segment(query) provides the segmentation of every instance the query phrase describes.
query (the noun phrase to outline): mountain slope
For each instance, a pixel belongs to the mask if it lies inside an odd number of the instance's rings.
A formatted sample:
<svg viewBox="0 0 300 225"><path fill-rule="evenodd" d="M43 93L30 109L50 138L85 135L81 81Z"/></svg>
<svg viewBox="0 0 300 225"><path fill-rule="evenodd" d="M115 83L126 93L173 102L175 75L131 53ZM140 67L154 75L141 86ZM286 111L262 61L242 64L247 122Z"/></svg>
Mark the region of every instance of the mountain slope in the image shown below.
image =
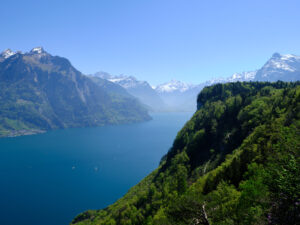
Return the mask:
<svg viewBox="0 0 300 225"><path fill-rule="evenodd" d="M150 110L155 111L165 111L165 105L163 101L159 96L153 89L149 84L148 82L144 81L140 81L135 78L136 77L120 75L121 76L113 76L107 73L103 72L99 72L92 75L95 77L99 77L108 80L121 86L126 89L129 93L135 97L140 100L140 102L148 106Z"/></svg>
<svg viewBox="0 0 300 225"><path fill-rule="evenodd" d="M23 54L19 52L7 55L7 51L0 55L0 113L1 117L0 128L0 135L5 136L16 135L24 133L29 130L43 130L72 127L97 126L107 124L114 124L147 120L150 118L145 109L134 99L117 94L114 97L105 90L75 69L67 59L60 57L50 55L41 48L35 48L28 53Z"/></svg>
<svg viewBox="0 0 300 225"><path fill-rule="evenodd" d="M205 224L299 224L300 220L299 214L300 184L300 141L299 137L300 127L300 83L288 83L280 82L274 83L260 82L242 83L235 83L219 84L204 88L198 97L198 110L178 134L168 154L162 158L159 167L133 188L122 198L112 205L103 210L95 211L91 210L81 214L74 219L72 224L158 224L162 225Z"/></svg>
<svg viewBox="0 0 300 225"><path fill-rule="evenodd" d="M110 81L102 78L93 76L89 76L89 78L104 90L108 93L112 95L120 95L129 98L135 98L127 92L126 89L121 86Z"/></svg>

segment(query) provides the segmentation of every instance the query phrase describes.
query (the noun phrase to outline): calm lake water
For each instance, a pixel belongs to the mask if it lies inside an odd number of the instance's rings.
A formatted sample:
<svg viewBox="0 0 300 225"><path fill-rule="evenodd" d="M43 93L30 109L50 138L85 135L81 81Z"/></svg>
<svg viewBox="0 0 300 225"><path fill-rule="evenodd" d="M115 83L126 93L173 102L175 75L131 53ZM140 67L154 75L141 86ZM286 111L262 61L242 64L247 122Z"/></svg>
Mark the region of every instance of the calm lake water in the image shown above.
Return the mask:
<svg viewBox="0 0 300 225"><path fill-rule="evenodd" d="M60 225L69 224L77 214L88 209L99 209L113 203L127 192L129 188L136 184L158 166L160 159L170 148L177 133L193 113L160 113L152 114L153 120L151 121L137 124L91 128L81 128L51 131L44 134L0 139L0 224L7 225Z"/></svg>

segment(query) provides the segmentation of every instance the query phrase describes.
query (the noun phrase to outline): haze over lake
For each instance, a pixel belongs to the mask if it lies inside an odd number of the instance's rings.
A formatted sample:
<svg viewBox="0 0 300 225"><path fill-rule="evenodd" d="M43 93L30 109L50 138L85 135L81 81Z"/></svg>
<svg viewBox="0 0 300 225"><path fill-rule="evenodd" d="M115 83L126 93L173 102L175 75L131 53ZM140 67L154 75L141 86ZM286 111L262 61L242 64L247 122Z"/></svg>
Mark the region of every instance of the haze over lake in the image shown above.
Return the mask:
<svg viewBox="0 0 300 225"><path fill-rule="evenodd" d="M51 131L44 134L0 139L0 173L1 177L0 194L0 205L1 211L0 224L39 225L68 224L77 214L88 209L99 209L111 204L126 193L128 189L137 183L158 166L160 159L170 148L177 133L193 113L152 113L153 120L141 123L125 125L90 128L81 128Z"/></svg>

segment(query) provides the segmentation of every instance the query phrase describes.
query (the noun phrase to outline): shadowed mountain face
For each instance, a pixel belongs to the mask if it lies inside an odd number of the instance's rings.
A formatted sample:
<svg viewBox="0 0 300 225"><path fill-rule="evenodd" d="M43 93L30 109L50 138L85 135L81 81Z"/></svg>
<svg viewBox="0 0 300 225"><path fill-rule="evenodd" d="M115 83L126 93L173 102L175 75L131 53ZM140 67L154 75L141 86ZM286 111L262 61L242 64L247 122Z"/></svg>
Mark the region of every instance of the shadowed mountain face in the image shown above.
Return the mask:
<svg viewBox="0 0 300 225"><path fill-rule="evenodd" d="M23 54L19 52L15 54L8 49L0 55L0 116L1 114L0 129L1 135L8 135L19 130L37 129L44 130L59 128L73 127L94 126L142 121L150 119L145 108L136 100L131 97L117 93L113 94L98 85L75 69L67 59L60 57L50 55L41 48L34 48L31 52Z"/></svg>
<svg viewBox="0 0 300 225"><path fill-rule="evenodd" d="M113 96L116 95L134 99L134 96L130 95L126 90L126 89L119 85L109 81L105 79L99 78L101 77L88 76L91 80L99 86L109 94Z"/></svg>

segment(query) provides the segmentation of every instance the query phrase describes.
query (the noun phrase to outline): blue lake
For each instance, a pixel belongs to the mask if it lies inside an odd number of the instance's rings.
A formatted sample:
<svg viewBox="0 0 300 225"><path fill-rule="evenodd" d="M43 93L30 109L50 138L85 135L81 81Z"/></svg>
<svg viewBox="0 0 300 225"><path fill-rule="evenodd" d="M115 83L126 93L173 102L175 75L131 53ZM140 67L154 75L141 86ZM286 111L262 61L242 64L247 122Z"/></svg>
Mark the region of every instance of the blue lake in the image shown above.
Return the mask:
<svg viewBox="0 0 300 225"><path fill-rule="evenodd" d="M160 159L170 148L177 133L193 113L152 113L153 120L136 124L90 128L81 128L51 131L44 134L0 139L0 224L7 225L60 225L69 224L77 214L88 209L99 209L113 203L127 192L129 188L136 184L158 166Z"/></svg>

